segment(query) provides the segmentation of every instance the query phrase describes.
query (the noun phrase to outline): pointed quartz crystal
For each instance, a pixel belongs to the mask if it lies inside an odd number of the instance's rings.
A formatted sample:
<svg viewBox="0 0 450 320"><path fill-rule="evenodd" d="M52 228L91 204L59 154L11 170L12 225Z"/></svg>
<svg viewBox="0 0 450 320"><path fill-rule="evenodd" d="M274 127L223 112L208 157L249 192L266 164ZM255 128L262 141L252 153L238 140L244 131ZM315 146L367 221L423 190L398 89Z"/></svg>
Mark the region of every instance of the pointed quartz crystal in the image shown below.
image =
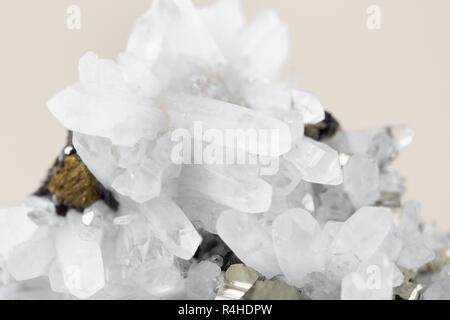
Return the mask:
<svg viewBox="0 0 450 320"><path fill-rule="evenodd" d="M184 167L180 177L180 183L189 188L193 189L219 203L243 212L252 213L259 213L267 211L270 207L272 196L272 187L262 179L252 175L244 174L237 176L236 168L227 166L220 169L211 166L189 165Z"/></svg>
<svg viewBox="0 0 450 320"><path fill-rule="evenodd" d="M315 124L320 122L325 119L325 112L317 96L312 93L295 90L292 93L293 101L293 105L294 109L298 110L302 113L303 117L305 123L310 124Z"/></svg>
<svg viewBox="0 0 450 320"><path fill-rule="evenodd" d="M169 198L163 196L151 201L137 206L136 209L147 217L151 229L154 235L159 238L167 249L176 256L187 261L192 258L201 242L202 238L180 208Z"/></svg>
<svg viewBox="0 0 450 320"><path fill-rule="evenodd" d="M258 155L275 157L287 153L291 148L292 139L289 127L286 123L276 119L237 105L228 103L222 101L183 94L172 94L163 97L163 106L169 114L171 118L171 126L178 128L192 129L195 123L201 123L203 132L210 129L218 130L224 134L223 136L227 138L227 131L232 130L233 134L250 130L255 133L260 135L261 130L270 136L264 139L258 136L256 140L250 139L250 141L239 139L225 139L215 143L221 146L233 149L237 148ZM194 134L194 139L203 139L203 137L196 137Z"/></svg>
<svg viewBox="0 0 450 320"><path fill-rule="evenodd" d="M362 155L356 155L352 157L344 167L344 182L343 186L355 208L359 208L363 206L372 205L380 198L380 175L377 163L369 157Z"/></svg>
<svg viewBox="0 0 450 320"><path fill-rule="evenodd" d="M436 254L427 245L423 236L422 235L420 227L420 217L419 217L421 208L419 203L415 201L409 201L403 204L402 217L401 215L400 224L397 231L399 236L402 240L402 247L398 261L398 265L410 270L415 270L434 260Z"/></svg>
<svg viewBox="0 0 450 320"><path fill-rule="evenodd" d="M296 141L292 150L283 157L294 164L300 172L303 180L313 183L332 185L338 185L342 183L343 177L338 154L335 150L324 144L313 140L305 137Z"/></svg>
<svg viewBox="0 0 450 320"><path fill-rule="evenodd" d="M37 278L45 274L49 269L51 263L55 256L55 250L54 243L51 231L48 227L42 227L38 229L30 240L20 244L12 249L9 254L7 262L7 268L11 275L18 281L22 281Z"/></svg>
<svg viewBox="0 0 450 320"><path fill-rule="evenodd" d="M185 56L194 57L206 64L215 65L218 63L223 63L224 59L216 43L209 32L208 28L201 19L200 14L191 1L167 0L156 0L149 11L138 19L128 40L127 48L126 52L134 55L151 64L161 57L169 59L179 59L179 56Z"/></svg>
<svg viewBox="0 0 450 320"><path fill-rule="evenodd" d="M217 230L220 237L243 262L250 267L256 270L265 276L270 279L281 273L275 253L271 237L270 231L266 228L257 220L256 216L247 214L240 212L230 210L222 213L217 223Z"/></svg>
<svg viewBox="0 0 450 320"><path fill-rule="evenodd" d="M235 48L240 48L240 50L235 50L235 54L232 60L245 77L254 77L262 79L272 79L278 75L283 64L289 54L290 50L289 33L286 25L280 20L275 11L267 9L262 11L246 26L240 32Z"/></svg>
<svg viewBox="0 0 450 320"><path fill-rule="evenodd" d="M376 252L393 227L393 217L391 212L388 208L367 207L363 207L353 215L343 224L330 247L333 254L338 255L351 254L361 261L368 259Z"/></svg>
<svg viewBox="0 0 450 320"><path fill-rule="evenodd" d="M189 270L187 278L187 295L189 299L200 300L211 300L214 298L214 294L219 282L218 281L219 276L221 275L221 271L220 267L213 263L208 261L201 261L200 263L192 265Z"/></svg>
<svg viewBox="0 0 450 320"><path fill-rule="evenodd" d="M321 271L324 267L324 252L321 251L320 242L321 229L317 221L312 217L310 213L302 209L293 209L277 217L273 224L272 235L276 254L281 268L289 283L301 288L304 283L306 276L311 273Z"/></svg>
<svg viewBox="0 0 450 320"><path fill-rule="evenodd" d="M23 205L15 208L5 209L0 209L0 256L6 259L11 249L20 244L30 239L31 237L38 228L38 226L29 219L28 214L31 210Z"/></svg>
<svg viewBox="0 0 450 320"><path fill-rule="evenodd" d="M415 134L411 128L403 125L394 125L396 126L378 127L358 130L346 131L339 131L331 140L327 141L329 145L340 152L351 154L369 155L379 163L379 164L384 165L395 159L399 151L407 146L413 141Z"/></svg>
<svg viewBox="0 0 450 320"><path fill-rule="evenodd" d="M77 213L71 214L69 213L68 220L65 226L58 229L55 236L55 241L57 256L65 286L71 294L80 299L86 299L92 296L99 291L105 286L105 278L102 254L98 240L90 238L84 239L81 218Z"/></svg>
<svg viewBox="0 0 450 320"><path fill-rule="evenodd" d="M138 98L129 91L118 66L112 61L98 59L93 53L88 53L80 59L80 78L81 82L68 87L62 91L47 103L49 110L67 129L89 135L97 136L111 139L115 145L132 146L145 135L155 137L157 133L165 128L167 124L167 118L163 111L157 108L143 104Z"/></svg>

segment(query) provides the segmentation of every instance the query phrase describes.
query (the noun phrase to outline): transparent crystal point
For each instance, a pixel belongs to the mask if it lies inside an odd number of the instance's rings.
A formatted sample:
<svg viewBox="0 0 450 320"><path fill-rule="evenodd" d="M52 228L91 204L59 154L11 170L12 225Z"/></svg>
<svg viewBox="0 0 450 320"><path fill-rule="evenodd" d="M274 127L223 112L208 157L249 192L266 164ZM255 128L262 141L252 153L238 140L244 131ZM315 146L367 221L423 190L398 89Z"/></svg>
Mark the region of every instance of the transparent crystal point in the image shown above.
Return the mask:
<svg viewBox="0 0 450 320"><path fill-rule="evenodd" d="M58 229L55 236L55 243L57 255L64 283L67 289L71 294L80 299L86 299L92 296L105 286L105 278L102 254L99 243L95 240L91 239L87 240L82 237L81 217L72 217L71 221L67 221L66 225ZM79 215L75 212L74 215Z"/></svg>
<svg viewBox="0 0 450 320"><path fill-rule="evenodd" d="M324 267L324 252L321 252L320 243L321 228L317 222L310 213L302 209L293 209L281 215L274 221L273 226L272 234L276 255L281 268L289 283L301 288L307 275L317 271L321 271Z"/></svg>
<svg viewBox="0 0 450 320"><path fill-rule="evenodd" d="M269 230L262 225L255 216L240 212L229 210L222 213L217 223L217 230L220 237L245 264L259 272L270 279L281 273L276 257L271 235Z"/></svg>
<svg viewBox="0 0 450 320"><path fill-rule="evenodd" d="M338 185L342 183L343 177L338 154L336 151L324 144L305 137L296 141L291 151L283 157L293 163L300 172L303 180L314 183L332 185Z"/></svg>

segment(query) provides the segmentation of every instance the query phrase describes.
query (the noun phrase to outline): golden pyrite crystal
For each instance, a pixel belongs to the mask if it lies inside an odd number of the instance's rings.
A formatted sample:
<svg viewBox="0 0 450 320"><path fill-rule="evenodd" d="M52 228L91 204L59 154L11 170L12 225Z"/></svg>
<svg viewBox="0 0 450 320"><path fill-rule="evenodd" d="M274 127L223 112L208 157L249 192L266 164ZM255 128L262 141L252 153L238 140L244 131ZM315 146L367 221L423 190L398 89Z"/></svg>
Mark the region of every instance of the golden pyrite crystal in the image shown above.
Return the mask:
<svg viewBox="0 0 450 320"><path fill-rule="evenodd" d="M49 192L55 196L58 203L68 207L85 208L90 206L101 198L100 193L100 185L96 178L92 174L81 160L76 154L72 154L63 158L61 162L57 161L51 169L52 172L47 185Z"/></svg>
<svg viewBox="0 0 450 320"><path fill-rule="evenodd" d="M101 184L89 170L77 153L72 144L72 135L69 133L67 145L49 170L46 178L42 185L33 195L49 198L54 204L57 215L65 216L68 210L73 209L82 212L93 204L99 200L103 200L110 209L117 211L119 204L114 197L113 193L103 187Z"/></svg>

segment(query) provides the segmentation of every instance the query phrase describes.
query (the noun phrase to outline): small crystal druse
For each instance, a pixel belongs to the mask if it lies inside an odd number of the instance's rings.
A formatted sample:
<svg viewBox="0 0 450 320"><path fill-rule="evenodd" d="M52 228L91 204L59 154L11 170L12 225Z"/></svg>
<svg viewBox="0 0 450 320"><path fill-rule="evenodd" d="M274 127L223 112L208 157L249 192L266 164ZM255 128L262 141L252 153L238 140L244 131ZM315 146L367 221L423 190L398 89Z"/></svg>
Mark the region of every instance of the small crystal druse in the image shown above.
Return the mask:
<svg viewBox="0 0 450 320"><path fill-rule="evenodd" d="M114 60L101 59L91 51L82 56L79 63L79 81L64 89L48 102L49 111L74 135L50 171L42 188L16 208L0 209L0 299L379 299L450 299L450 239L431 223L420 223L420 203L413 201L403 202L405 182L392 165L399 153L413 141L414 131L402 124L357 130L344 130L330 113L325 111L316 95L298 89L293 77L283 78L283 66L290 52L288 28L272 10L263 10L249 21L244 17L239 0L222 0L197 9L190 0L154 0L151 9L137 20L124 51Z"/></svg>
<svg viewBox="0 0 450 320"><path fill-rule="evenodd" d="M92 174L77 154L72 144L72 133L68 134L68 143L49 171L46 179L35 195L49 197L54 202L57 214L65 215L70 208L82 212L99 200L104 200L113 210L117 210L118 204L113 195L101 185L98 181Z"/></svg>

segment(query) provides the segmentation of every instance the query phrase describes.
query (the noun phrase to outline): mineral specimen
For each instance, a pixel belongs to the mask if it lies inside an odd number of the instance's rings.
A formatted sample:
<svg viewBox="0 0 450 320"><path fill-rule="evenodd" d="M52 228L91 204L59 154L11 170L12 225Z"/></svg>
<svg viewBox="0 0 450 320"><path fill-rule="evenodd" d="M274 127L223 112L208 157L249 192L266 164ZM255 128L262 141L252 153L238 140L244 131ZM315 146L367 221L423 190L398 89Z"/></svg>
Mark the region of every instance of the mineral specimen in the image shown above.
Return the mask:
<svg viewBox="0 0 450 320"><path fill-rule="evenodd" d="M48 102L49 111L74 135L52 168L42 188L16 208L0 210L0 298L39 299L293 299L450 299L449 260L450 239L431 224L420 224L418 202L401 202L406 187L392 165L399 152L413 141L414 132L403 124L344 132L330 113L325 112L317 96L297 89L295 83L282 77L283 64L291 50L287 27L271 9L263 11L247 22L237 0L222 0L198 9L188 0L154 0L152 8L136 21L125 50L114 60L105 60L90 52L81 57L79 64L79 81L65 89Z"/></svg>
<svg viewBox="0 0 450 320"><path fill-rule="evenodd" d="M341 128L338 122L333 116L330 112L325 111L325 119L317 124L310 124L305 126L305 135L313 139L318 141L322 141L333 137L337 132Z"/></svg>
<svg viewBox="0 0 450 320"><path fill-rule="evenodd" d="M242 264L236 264L231 266L226 272L224 276L224 284L219 290L216 300L241 300L244 296L255 284L258 281L259 277L258 273L252 269Z"/></svg>
<svg viewBox="0 0 450 320"><path fill-rule="evenodd" d="M219 290L215 299L218 300L300 300L300 292L295 288L278 281L267 280L261 277L252 269L241 264L235 264L230 267L225 274L224 279L224 285Z"/></svg>
<svg viewBox="0 0 450 320"><path fill-rule="evenodd" d="M78 155L72 144L73 133L69 131L68 139L68 143L49 171L46 179L35 195L40 196L49 196L55 204L57 213L62 215L66 214L70 207L81 212L99 200L103 199L112 209L117 210L118 204L111 192L105 189L92 174Z"/></svg>

